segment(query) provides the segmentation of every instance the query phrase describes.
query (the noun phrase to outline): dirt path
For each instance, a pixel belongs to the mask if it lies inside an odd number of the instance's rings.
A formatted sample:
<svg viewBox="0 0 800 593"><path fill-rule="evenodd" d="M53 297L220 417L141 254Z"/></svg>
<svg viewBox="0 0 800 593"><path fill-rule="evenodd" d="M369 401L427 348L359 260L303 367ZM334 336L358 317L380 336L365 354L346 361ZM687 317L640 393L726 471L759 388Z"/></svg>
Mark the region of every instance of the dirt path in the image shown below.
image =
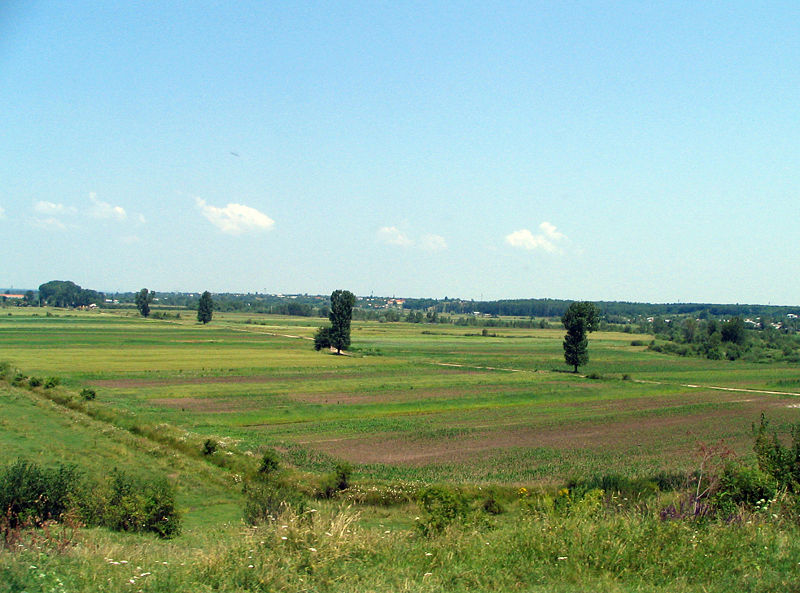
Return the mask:
<svg viewBox="0 0 800 593"><path fill-rule="evenodd" d="M774 395L782 395L800 397L800 393L794 392L740 388L695 384L678 384L660 381L637 379L633 379L633 382L645 384L664 385L676 386L695 389L703 389L734 392ZM467 365L455 363L434 363L429 364L441 366L501 371L513 372L546 373L553 371L539 370L533 371L522 369ZM586 378L585 374L578 377Z"/></svg>

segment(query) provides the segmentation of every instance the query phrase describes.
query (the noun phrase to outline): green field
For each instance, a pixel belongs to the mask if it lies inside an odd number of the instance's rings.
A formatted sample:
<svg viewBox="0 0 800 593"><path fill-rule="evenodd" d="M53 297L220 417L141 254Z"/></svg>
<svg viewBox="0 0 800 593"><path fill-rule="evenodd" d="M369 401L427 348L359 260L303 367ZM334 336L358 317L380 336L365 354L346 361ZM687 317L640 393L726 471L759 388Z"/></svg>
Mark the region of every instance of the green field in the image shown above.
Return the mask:
<svg viewBox="0 0 800 593"><path fill-rule="evenodd" d="M45 464L68 460L96 472L115 465L170 477L185 515L185 533L172 543L92 529L73 552L40 557L0 553L0 574L13 584L0 591L60 590L49 576L38 585L19 563L48 564L76 590L88 590L93 577L111 584L108 590L128 590L98 546L105 545L131 555L146 573L158 554L192 569L176 569L160 579L142 579L145 590L204 590L298 590L304 573L312 590L572 590L579 585L611 590L722 590L728 585L748 590L799 582L794 526L733 534L721 524L702 534L712 560L702 562L688 543L695 526L668 527L654 518L632 527L618 516L591 523L575 516L549 527L527 514L514 494L520 487L544 492L573 480L613 473L632 478L697 470L700 445L724 442L743 459L752 460L752 425L763 411L780 432L800 420L800 369L789 364L766 365L676 357L630 344L648 337L599 332L590 336L590 362L578 375L565 371L560 330L493 328L494 335L474 335L474 329L421 324L353 322L352 350L347 357L313 351L311 338L321 319L217 314L209 327L187 320L150 320L98 312L18 310L0 317L0 358L28 376L60 378L60 385L52 390L1 388L0 463L23 457ZM405 492L441 481L471 490L499 488L512 512L433 541L415 536L413 515L421 513L410 498L389 507L339 508L353 499L318 502L323 522L293 535L315 549L326 549L331 556L309 573L298 549L284 558L271 546L260 561L284 561L292 576L284 578L262 566L255 581L241 566L225 579L220 575L265 539L280 537L280 526L263 526L254 533L240 523L243 500L236 474L270 448L278 452L284 465L312 482L342 460L352 463L356 489L403 487ZM677 548L700 564L696 580L663 567L654 547L676 538ZM565 541L563 554L554 550L558 537L613 538L615 531L632 530L619 550L594 551L586 542ZM325 535L338 520L358 529L363 541L342 540L341 547L325 548ZM754 553L749 572L725 571L721 546ZM95 389L98 398L66 408L53 402L73 398L86 386ZM652 556L651 563L630 574L636 544ZM388 576L382 565L394 554L415 556ZM204 460L199 449L206 438L219 443L219 450ZM514 542L508 556L487 553L505 541ZM483 575L462 576L472 562L482 567ZM341 553L348 575L338 574L336 555ZM525 572L525 564L540 565L541 577ZM428 554L435 555L438 569L427 571ZM551 566L552 556L568 558Z"/></svg>
<svg viewBox="0 0 800 593"><path fill-rule="evenodd" d="M78 315L0 317L0 343L9 361L30 375L57 375L69 389L91 386L98 391L97 405L128 413L144 424L168 423L194 434L228 440L241 452L274 446L302 469L319 470L341 458L355 464L359 475L372 478L522 483L544 479L560 480L610 468L632 476L657 469L684 470L693 468L696 445L724 440L744 456L749 450L751 425L764 410L778 425L795 421L800 413L800 370L790 365L764 365L674 357L631 345L630 334L599 333L591 336L591 363L581 371L599 379L565 373L559 331L500 329L495 337L470 335L461 328L404 324L354 323L352 356L337 357L314 352L309 341L318 319L222 315L210 326L85 313ZM727 391L710 387L751 390Z"/></svg>

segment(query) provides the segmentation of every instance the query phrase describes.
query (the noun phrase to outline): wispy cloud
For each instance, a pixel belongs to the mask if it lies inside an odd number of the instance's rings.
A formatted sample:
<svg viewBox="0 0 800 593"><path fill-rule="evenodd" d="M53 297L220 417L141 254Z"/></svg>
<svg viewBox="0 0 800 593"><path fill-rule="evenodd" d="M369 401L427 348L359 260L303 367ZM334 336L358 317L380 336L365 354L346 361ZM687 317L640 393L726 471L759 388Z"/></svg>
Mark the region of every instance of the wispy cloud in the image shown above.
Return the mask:
<svg viewBox="0 0 800 593"><path fill-rule="evenodd" d="M48 201L37 201L34 206L34 210L37 214L48 217L51 217L76 214L77 210L73 207L59 203L55 203Z"/></svg>
<svg viewBox="0 0 800 593"><path fill-rule="evenodd" d="M67 228L66 224L59 219L55 217L48 217L44 218L36 218L33 223L35 227L45 230L59 230L57 231L64 230Z"/></svg>
<svg viewBox="0 0 800 593"><path fill-rule="evenodd" d="M379 239L386 244L400 246L409 246L413 245L413 241L405 234L396 227L393 226L389 227L383 227L379 229L378 234Z"/></svg>
<svg viewBox="0 0 800 593"><path fill-rule="evenodd" d="M380 241L388 245L406 248L416 248L428 251L442 251L448 248L445 238L439 235L433 234L426 234L418 239L413 238L403 231L394 226L386 226L380 228L377 234Z"/></svg>
<svg viewBox="0 0 800 593"><path fill-rule="evenodd" d="M539 249L551 253L561 254L564 250L558 245L567 239L566 235L558 231L554 225L545 221L539 225L539 234L533 234L529 229L521 229L513 232L505 237L506 243L516 248L520 248L528 250L535 250Z"/></svg>
<svg viewBox="0 0 800 593"><path fill-rule="evenodd" d="M1 205L0 207L0 220L4 219L5 217L5 210Z"/></svg>
<svg viewBox="0 0 800 593"><path fill-rule="evenodd" d="M229 203L223 209L207 204L202 198L196 198L196 203L204 217L223 232L234 235L239 235L246 232L257 231L269 231L274 225L275 221L265 214L251 207L241 204Z"/></svg>
<svg viewBox="0 0 800 593"><path fill-rule="evenodd" d="M88 212L93 218L102 219L108 219L120 221L125 220L127 216L126 211L120 206L114 206L106 202L101 201L96 197L96 193L92 192L89 195L92 205Z"/></svg>
<svg viewBox="0 0 800 593"><path fill-rule="evenodd" d="M434 234L425 234L420 241L420 247L428 251L442 251L447 249L448 247L446 240L442 236Z"/></svg>

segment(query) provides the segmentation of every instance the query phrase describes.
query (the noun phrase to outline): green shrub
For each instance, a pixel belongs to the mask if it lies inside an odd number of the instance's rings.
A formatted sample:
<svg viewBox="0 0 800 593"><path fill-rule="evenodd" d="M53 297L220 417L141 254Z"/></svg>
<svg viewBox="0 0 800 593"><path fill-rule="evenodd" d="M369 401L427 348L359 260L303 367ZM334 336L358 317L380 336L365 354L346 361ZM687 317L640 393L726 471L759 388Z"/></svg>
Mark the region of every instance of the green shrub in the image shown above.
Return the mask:
<svg viewBox="0 0 800 593"><path fill-rule="evenodd" d="M75 466L62 464L52 468L42 468L38 464L20 459L0 471L0 509L7 520L9 528L14 528L18 525L28 523L39 525L45 521L58 519L72 505L71 496L80 486L81 476Z"/></svg>
<svg viewBox="0 0 800 593"><path fill-rule="evenodd" d="M217 450L219 444L214 440L209 438L204 441L202 452L206 456L214 454Z"/></svg>
<svg viewBox="0 0 800 593"><path fill-rule="evenodd" d="M434 485L421 490L418 495L418 501L425 515L423 519L418 525L423 534L427 536L432 536L442 532L447 526L455 522L466 520L468 508L466 500L461 492L448 486L438 486Z"/></svg>
<svg viewBox="0 0 800 593"><path fill-rule="evenodd" d="M758 429L753 425L754 441L754 450L758 463L759 469L774 478L780 488L787 488L793 492L800 492L800 424L794 425L791 429L791 436L792 444L788 447L782 444L775 432L768 433L769 423L762 412Z"/></svg>
<svg viewBox="0 0 800 593"><path fill-rule="evenodd" d="M45 380L44 384L44 388L47 389L51 389L59 385L60 383L60 378L54 376L50 376Z"/></svg>
<svg viewBox="0 0 800 593"><path fill-rule="evenodd" d="M79 508L83 519L89 524L107 527L117 531L152 532L164 538L170 538L179 534L181 529L181 517L175 506L174 493L165 478L146 480L115 469L108 477L99 484L89 484L86 490L81 494L82 498Z"/></svg>
<svg viewBox="0 0 800 593"><path fill-rule="evenodd" d="M712 497L713 504L724 517L735 514L740 506L752 510L770 500L777 494L777 484L776 480L758 468L730 463L724 469L720 478L717 490Z"/></svg>
<svg viewBox="0 0 800 593"><path fill-rule="evenodd" d="M298 491L277 482L268 483L257 483L245 484L244 491L246 498L244 513L245 520L252 525L273 521L284 512L290 509L301 515L305 510L305 499Z"/></svg>
<svg viewBox="0 0 800 593"><path fill-rule="evenodd" d="M263 453L258 472L264 476L269 476L278 470L280 466L280 459L277 453L273 449L269 449Z"/></svg>
<svg viewBox="0 0 800 593"><path fill-rule="evenodd" d="M481 505L481 509L488 514L493 515L498 515L504 513L505 509L499 501L496 492L490 489L489 493L482 503Z"/></svg>
<svg viewBox="0 0 800 593"><path fill-rule="evenodd" d="M43 383L42 378L33 376L29 378L28 382L28 386L33 388L41 386Z"/></svg>
<svg viewBox="0 0 800 593"><path fill-rule="evenodd" d="M81 397L85 400L90 401L96 399L96 391L92 388L83 388L80 393Z"/></svg>
<svg viewBox="0 0 800 593"><path fill-rule="evenodd" d="M17 372L12 380L11 384L16 387L23 386L27 381L27 376L20 372Z"/></svg>

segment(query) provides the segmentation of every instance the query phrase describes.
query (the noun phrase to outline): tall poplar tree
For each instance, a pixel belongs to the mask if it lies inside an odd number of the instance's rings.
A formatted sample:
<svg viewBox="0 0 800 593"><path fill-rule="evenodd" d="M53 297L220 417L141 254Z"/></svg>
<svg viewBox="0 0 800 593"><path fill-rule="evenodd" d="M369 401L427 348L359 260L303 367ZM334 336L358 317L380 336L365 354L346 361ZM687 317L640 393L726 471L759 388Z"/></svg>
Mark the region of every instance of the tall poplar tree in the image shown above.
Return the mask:
<svg viewBox="0 0 800 593"><path fill-rule="evenodd" d="M585 302L574 302L568 308L562 317L562 323L567 331L563 344L565 360L567 364L574 367L574 372L578 373L578 367L587 364L589 359L587 333L595 330L599 322L599 311L593 303Z"/></svg>
<svg viewBox="0 0 800 593"><path fill-rule="evenodd" d="M352 315L352 311L356 298L354 294L345 290L335 290L330 296L331 306L329 317L332 326L319 328L315 336L315 349L319 350L328 347L335 347L338 355L350 345L350 330Z"/></svg>
<svg viewBox="0 0 800 593"><path fill-rule="evenodd" d="M155 296L155 292L149 292L147 288L143 288L136 294L135 303L137 308L142 316L146 318L150 313L150 304Z"/></svg>
<svg viewBox="0 0 800 593"><path fill-rule="evenodd" d="M201 296L198 303L197 320L205 325L211 321L213 314L213 300L211 295L208 291L204 291Z"/></svg>

